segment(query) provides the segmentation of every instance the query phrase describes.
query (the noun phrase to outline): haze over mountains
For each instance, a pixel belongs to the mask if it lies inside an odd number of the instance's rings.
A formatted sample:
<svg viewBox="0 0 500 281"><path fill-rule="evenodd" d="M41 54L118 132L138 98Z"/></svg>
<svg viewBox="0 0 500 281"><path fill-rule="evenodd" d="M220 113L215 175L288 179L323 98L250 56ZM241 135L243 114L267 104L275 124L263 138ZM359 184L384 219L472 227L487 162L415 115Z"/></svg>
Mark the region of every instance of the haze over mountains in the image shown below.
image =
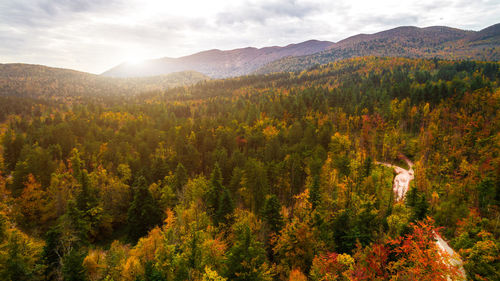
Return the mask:
<svg viewBox="0 0 500 281"><path fill-rule="evenodd" d="M150 91L160 91L172 87L191 84L203 80L208 79L208 77L200 73L192 71L179 72L155 76L135 78L115 78L102 76L68 69L54 68L40 65L22 64L0 64L0 96L19 96L36 98L41 97L47 98L53 96L63 97L83 95L92 95L96 96L113 95L130 95Z"/></svg>
<svg viewBox="0 0 500 281"><path fill-rule="evenodd" d="M71 96L83 94L100 95L118 94L125 95L161 90L177 86L187 85L211 78L222 78L253 74L299 71L323 64L352 57L369 56L456 59L466 59L496 61L500 60L500 23L478 31L469 31L439 26L423 28L404 26L372 34L361 34L347 38L336 43L325 41L311 40L282 47L267 47L258 49L250 47L225 51L217 50L210 50L179 58L167 58L155 59L135 64L121 64L100 75L66 69L54 68L39 65L21 64L0 64L0 95L20 95L34 97L53 95Z"/></svg>
<svg viewBox="0 0 500 281"><path fill-rule="evenodd" d="M470 31L441 26L421 28L410 26L404 26L372 34L359 34L337 42L311 40L296 44L292 44L284 47L244 48L225 51L217 50L204 51L191 55L178 58L164 58L149 60L138 64L123 63L103 73L104 76L121 77L135 77L156 75L187 70L194 70L214 78L232 77L254 73L265 73L285 71L296 71L306 69L315 65L352 57L375 55L376 56L393 56L419 58L430 58L491 60L498 61L500 57L500 23L478 31Z"/></svg>
<svg viewBox="0 0 500 281"><path fill-rule="evenodd" d="M178 58L164 58L149 60L139 63L124 63L113 68L103 73L104 76L123 77L146 76L156 75L187 70L195 70L205 74L211 77L218 78L230 77L248 74L256 70L261 66L281 58L288 56L301 56L316 53L327 49L332 46L333 42L324 41L310 40L297 44L293 44L283 47L266 47L258 49L251 47L237 49L225 51L215 49L201 52L191 55Z"/></svg>

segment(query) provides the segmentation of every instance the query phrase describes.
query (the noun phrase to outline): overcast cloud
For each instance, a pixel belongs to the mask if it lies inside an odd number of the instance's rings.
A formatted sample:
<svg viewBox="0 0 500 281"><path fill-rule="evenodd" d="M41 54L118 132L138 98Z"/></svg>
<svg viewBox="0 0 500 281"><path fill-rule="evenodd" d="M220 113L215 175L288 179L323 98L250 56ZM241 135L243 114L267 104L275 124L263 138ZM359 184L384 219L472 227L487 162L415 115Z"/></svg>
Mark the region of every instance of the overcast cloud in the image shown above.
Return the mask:
<svg viewBox="0 0 500 281"><path fill-rule="evenodd" d="M366 1L360 0L316 0L312 1L290 0L197 1L189 0L86 0L0 0L0 63L21 62L68 68L95 73L100 73L124 61L163 57L177 57L209 49L230 49L250 46L259 47L296 43L311 39L337 41L359 33L372 33L404 25L427 26L442 25L471 30L478 30L499 22L500 0L443 0L439 1L419 0Z"/></svg>

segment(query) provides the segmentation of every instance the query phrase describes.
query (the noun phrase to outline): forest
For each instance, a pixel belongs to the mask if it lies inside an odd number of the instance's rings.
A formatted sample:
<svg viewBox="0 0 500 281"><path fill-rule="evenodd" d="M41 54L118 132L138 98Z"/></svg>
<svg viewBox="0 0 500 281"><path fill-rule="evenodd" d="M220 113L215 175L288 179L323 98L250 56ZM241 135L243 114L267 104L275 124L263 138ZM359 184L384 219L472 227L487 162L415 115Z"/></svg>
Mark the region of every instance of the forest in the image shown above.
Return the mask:
<svg viewBox="0 0 500 281"><path fill-rule="evenodd" d="M88 93L61 99L56 91L46 96L0 96L0 280L123 280L138 281L185 280L222 281L293 280L297 281L374 280L464 280L459 268L447 262L451 257L439 250L434 237L438 232L461 257L467 280L500 280L500 63L492 62L374 57L361 57L338 61L297 72L254 75L218 80L208 80L163 91L156 90L134 95ZM396 202L392 187L394 174L392 169L376 163L385 161L407 168L404 157L411 159L415 173L405 200Z"/></svg>

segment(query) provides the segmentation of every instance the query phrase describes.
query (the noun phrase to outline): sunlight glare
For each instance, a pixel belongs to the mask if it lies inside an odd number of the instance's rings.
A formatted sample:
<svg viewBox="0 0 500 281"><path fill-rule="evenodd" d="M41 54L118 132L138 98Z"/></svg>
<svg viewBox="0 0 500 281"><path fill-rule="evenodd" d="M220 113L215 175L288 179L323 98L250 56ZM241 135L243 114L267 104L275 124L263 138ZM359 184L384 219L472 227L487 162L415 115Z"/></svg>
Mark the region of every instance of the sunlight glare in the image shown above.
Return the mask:
<svg viewBox="0 0 500 281"><path fill-rule="evenodd" d="M129 52L125 57L125 63L131 65L137 65L141 63L142 63L148 59L150 58L141 52Z"/></svg>

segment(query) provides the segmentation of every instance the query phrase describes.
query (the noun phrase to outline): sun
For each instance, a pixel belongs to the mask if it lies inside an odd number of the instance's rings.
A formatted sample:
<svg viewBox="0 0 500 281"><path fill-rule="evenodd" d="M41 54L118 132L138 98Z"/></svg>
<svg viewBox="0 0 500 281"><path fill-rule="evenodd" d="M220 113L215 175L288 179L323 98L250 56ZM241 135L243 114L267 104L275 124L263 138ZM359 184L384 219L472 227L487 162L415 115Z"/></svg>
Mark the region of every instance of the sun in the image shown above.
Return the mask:
<svg viewBox="0 0 500 281"><path fill-rule="evenodd" d="M138 52L129 52L125 55L126 59L125 58L125 63L131 65L137 65L142 63L148 59L148 56L146 55L142 52L136 51Z"/></svg>
<svg viewBox="0 0 500 281"><path fill-rule="evenodd" d="M137 65L143 62L144 62L145 58L142 57L132 56L130 57L129 57L125 60L126 64L133 65Z"/></svg>

